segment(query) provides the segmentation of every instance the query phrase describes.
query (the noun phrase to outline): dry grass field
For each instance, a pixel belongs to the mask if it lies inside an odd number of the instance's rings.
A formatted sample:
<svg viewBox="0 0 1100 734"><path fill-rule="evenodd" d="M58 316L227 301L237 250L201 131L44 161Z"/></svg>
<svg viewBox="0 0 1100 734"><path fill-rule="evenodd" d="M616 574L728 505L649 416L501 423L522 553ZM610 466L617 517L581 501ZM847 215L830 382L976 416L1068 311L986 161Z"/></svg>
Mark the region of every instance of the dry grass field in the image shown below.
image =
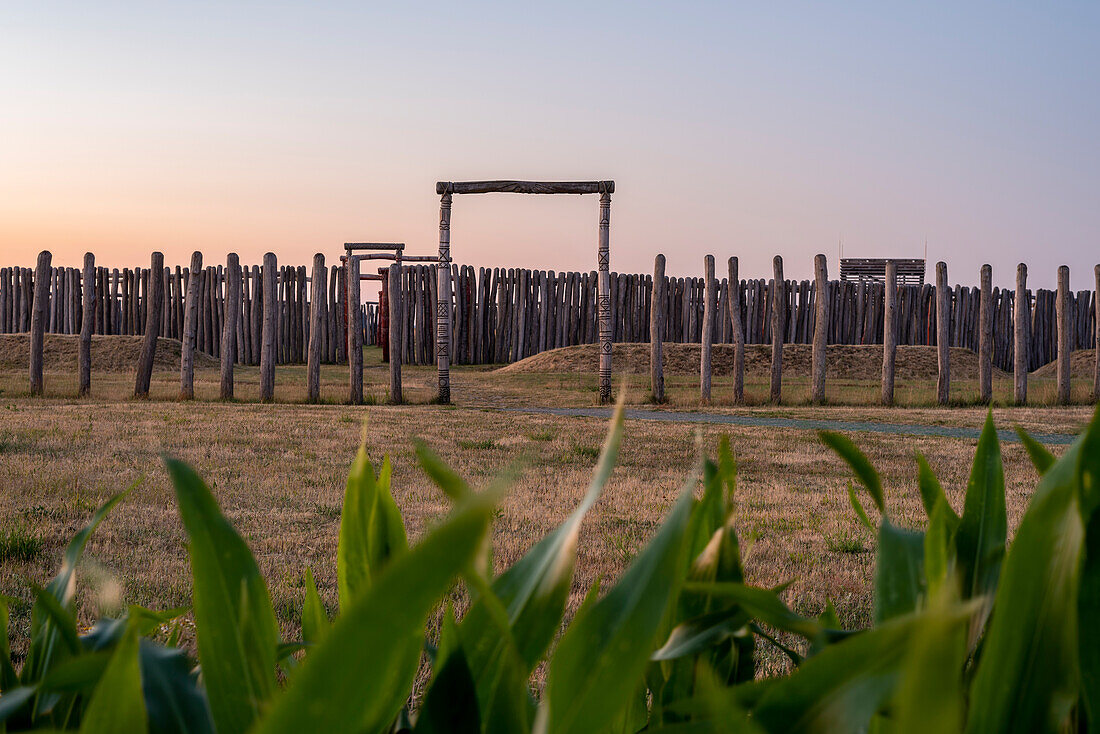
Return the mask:
<svg viewBox="0 0 1100 734"><path fill-rule="evenodd" d="M494 530L498 566L511 563L566 516L583 494L606 427L602 419L501 412L505 406L594 405L595 376L453 368L454 406L432 405L434 369L406 368L406 406L345 406L347 369L325 366L321 405L305 405L304 367L277 369L277 404L257 405L258 371L250 367L237 369L238 402L217 402L217 369L206 365L196 372L196 402L175 402L178 376L172 368L155 371L151 401L132 401L133 374L95 371L92 398L76 399L74 371L47 371L45 399L30 398L25 368L0 370L0 593L28 600L27 578L40 584L54 571L65 543L105 498L132 483L135 490L99 529L90 546L83 620L123 602L165 608L189 604L189 575L183 535L161 458L165 453L190 461L206 479L261 563L288 639L297 632L304 569L311 566L330 609L335 607L335 555L344 479L362 432L371 458L392 457L394 493L413 538L447 511L448 503L416 466L412 442L420 438L475 484L517 467L522 472L503 504ZM597 577L612 580L654 531L700 451L712 453L721 433L729 433L739 465L738 520L752 582L765 585L794 581L785 598L805 612L817 612L831 598L847 623L868 622L873 539L856 520L846 498L847 472L811 431L628 421L620 462L604 495L583 526L572 605ZM961 405L949 410L929 406L934 385L921 381L899 385L900 408L850 406L878 392L875 382L835 382L829 398L840 406L805 406L806 380L796 377L785 389L793 406L725 407L729 378L718 378L710 411L852 420L979 426L986 408L965 404L974 385L960 380ZM974 440L857 433L852 436L884 474L888 506L899 523L917 527L922 521L913 454L922 451L939 474L955 507L961 508ZM994 409L1000 428L1019 424L1037 432L1075 432L1090 419L1089 405L1064 408ZM1010 528L1018 522L1037 478L1021 446L1004 445ZM368 349L365 383L372 402L384 403L389 376L376 350ZM688 375L669 376L671 406L699 409L695 381ZM643 404L648 386L645 375L625 377L631 403ZM752 378L746 389L754 403L762 403L768 385ZM25 630L29 607L16 603L12 622ZM1012 388L1000 377L995 390L1001 399ZM1032 392L1039 400L1049 385L1037 379Z"/></svg>

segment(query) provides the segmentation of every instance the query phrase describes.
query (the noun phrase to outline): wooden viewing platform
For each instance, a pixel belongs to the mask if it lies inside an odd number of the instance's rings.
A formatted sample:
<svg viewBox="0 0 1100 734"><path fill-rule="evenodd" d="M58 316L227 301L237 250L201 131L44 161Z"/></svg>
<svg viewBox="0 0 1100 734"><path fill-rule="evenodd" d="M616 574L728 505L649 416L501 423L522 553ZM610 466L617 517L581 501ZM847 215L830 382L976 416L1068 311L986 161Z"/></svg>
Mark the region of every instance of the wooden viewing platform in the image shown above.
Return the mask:
<svg viewBox="0 0 1100 734"><path fill-rule="evenodd" d="M854 282L865 281L884 282L887 263L894 262L897 267L897 282L901 285L923 285L925 281L925 260L920 258L903 259L895 258L841 258L840 263L840 280Z"/></svg>

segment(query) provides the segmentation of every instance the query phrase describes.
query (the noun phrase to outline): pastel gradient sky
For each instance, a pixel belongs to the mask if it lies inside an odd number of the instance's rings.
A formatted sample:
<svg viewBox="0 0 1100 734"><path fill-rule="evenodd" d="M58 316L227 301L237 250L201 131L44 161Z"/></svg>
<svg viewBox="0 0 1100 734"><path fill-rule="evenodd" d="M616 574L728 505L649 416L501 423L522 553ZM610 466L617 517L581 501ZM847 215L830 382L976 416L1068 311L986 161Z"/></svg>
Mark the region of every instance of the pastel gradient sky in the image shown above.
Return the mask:
<svg viewBox="0 0 1100 734"><path fill-rule="evenodd" d="M215 263L234 250L249 264L271 249L286 263L304 264L316 250L334 259L345 240L404 240L414 252L433 253L437 243L436 179L616 179L611 231L612 269L651 272L654 254L665 252L671 274L699 274L704 253L741 256L743 276L767 276L772 254L783 254L789 277L808 277L814 252L827 253L834 274L840 240L847 256L921 256L948 261L952 281L975 283L981 262L991 262L996 285L1012 284L1017 261L1029 263L1032 284L1050 287L1059 263L1071 266L1074 288L1090 288L1100 251L1100 2L799 3L238 3L4 2L0 8L0 261L31 266L39 249L52 249L57 264L76 265L86 249L108 266L146 265L152 248L181 265L195 248ZM595 269L596 197L457 196L452 221L452 253L458 262L557 269Z"/></svg>

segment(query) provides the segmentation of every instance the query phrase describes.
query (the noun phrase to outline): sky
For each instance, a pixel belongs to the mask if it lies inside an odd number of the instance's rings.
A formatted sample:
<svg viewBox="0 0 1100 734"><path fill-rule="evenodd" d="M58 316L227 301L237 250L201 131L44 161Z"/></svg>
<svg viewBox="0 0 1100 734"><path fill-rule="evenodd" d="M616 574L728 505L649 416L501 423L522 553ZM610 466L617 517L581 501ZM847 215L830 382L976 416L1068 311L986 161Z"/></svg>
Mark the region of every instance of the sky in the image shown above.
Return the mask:
<svg viewBox="0 0 1100 734"><path fill-rule="evenodd" d="M433 254L438 240L437 179L616 180L611 210L611 268L625 272L652 272L654 255L665 253L670 275L700 275L704 254L740 257L742 277L769 277L773 254L783 255L787 277L811 277L813 254L825 253L835 276L839 257L926 257L947 262L951 281L976 284L981 263L992 263L995 285L1012 286L1017 262L1027 262L1032 286L1052 287L1059 264L1069 265L1074 289L1092 288L1100 242L1100 2L458 3L221 3L21 2L0 2L0 263L32 266L39 249L53 251L55 265L78 265L86 250L110 268L148 264L150 250L161 250L169 264L186 264L194 248L215 264L232 251L250 265L272 250L283 264L307 264L315 251L334 261L346 241L404 241L410 253ZM559 270L596 269L598 197L495 195L456 196L450 228L455 262Z"/></svg>

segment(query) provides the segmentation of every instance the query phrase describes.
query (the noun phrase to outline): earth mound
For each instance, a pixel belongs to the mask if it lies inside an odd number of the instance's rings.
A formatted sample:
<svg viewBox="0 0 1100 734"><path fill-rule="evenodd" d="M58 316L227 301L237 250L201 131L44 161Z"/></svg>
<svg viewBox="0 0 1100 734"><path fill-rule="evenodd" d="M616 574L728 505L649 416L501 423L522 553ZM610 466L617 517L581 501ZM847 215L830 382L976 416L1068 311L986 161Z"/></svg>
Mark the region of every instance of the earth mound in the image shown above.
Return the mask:
<svg viewBox="0 0 1100 734"><path fill-rule="evenodd" d="M1076 378L1091 379L1094 373L1096 354L1095 349L1081 349L1073 352L1070 357L1070 367L1071 377ZM1036 369L1031 375L1037 377L1057 379L1057 362L1055 361Z"/></svg>
<svg viewBox="0 0 1100 734"><path fill-rule="evenodd" d="M831 345L827 347L826 362L827 376L832 379L855 380L881 380L882 345ZM566 347L544 352L498 369L497 372L593 372L597 361L597 344ZM935 380L938 373L937 348L933 346L898 346L895 377L900 380ZM618 343L613 345L612 360L614 372L648 374L650 350L649 343ZM664 348L664 367L666 374L698 374L701 348L700 344L665 343ZM811 377L812 345L788 344L783 348L783 370L785 376ZM745 374L751 378L765 378L770 375L771 359L771 346L755 344L745 346ZM978 356L971 351L963 348L951 348L951 377L958 379L978 379ZM712 354L712 369L715 376L732 375L734 348L729 344L714 344ZM994 377L1008 376L1005 372L994 368Z"/></svg>
<svg viewBox="0 0 1100 734"><path fill-rule="evenodd" d="M91 339L91 359L93 371L112 372L136 371L144 337L113 335L109 336L93 335ZM46 334L43 353L45 371L76 371L78 365L79 345L79 335ZM0 335L0 370L27 370L29 365L30 337L27 333ZM178 339L158 338L153 370L162 371L179 370L182 345ZM216 367L221 363L217 359L196 351L194 357L195 368Z"/></svg>

